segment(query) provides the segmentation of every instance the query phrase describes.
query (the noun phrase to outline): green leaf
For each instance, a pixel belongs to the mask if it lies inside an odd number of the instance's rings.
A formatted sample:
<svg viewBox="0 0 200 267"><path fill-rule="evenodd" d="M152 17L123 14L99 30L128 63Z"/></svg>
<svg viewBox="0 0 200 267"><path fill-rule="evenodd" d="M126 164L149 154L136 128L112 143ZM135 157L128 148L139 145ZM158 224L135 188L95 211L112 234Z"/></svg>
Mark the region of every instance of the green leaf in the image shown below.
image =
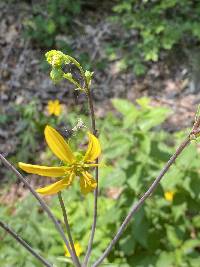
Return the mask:
<svg viewBox="0 0 200 267"><path fill-rule="evenodd" d="M118 167L106 167L101 169L100 171L101 177L100 184L100 188L118 187L123 186L126 179L126 177L125 173L121 168L120 170L120 166Z"/></svg>
<svg viewBox="0 0 200 267"><path fill-rule="evenodd" d="M178 229L173 229L175 228L169 225L168 224L166 228L167 232L167 238L170 244L175 248L180 246L182 242L181 238L180 240L177 234Z"/></svg>
<svg viewBox="0 0 200 267"><path fill-rule="evenodd" d="M139 113L136 109L134 111L130 111L130 112L126 114L128 115L124 115L123 124L124 128L134 128L135 124L136 126L136 121L139 114Z"/></svg>
<svg viewBox="0 0 200 267"><path fill-rule="evenodd" d="M191 267L199 267L199 255L196 255L196 258L189 258L188 260L190 264Z"/></svg>
<svg viewBox="0 0 200 267"><path fill-rule="evenodd" d="M191 239L193 240L189 240L185 241L181 247L181 250L182 248L184 254L191 254L194 250L194 249L199 247L200 245L200 240L198 239Z"/></svg>
<svg viewBox="0 0 200 267"><path fill-rule="evenodd" d="M157 109L152 109L147 112L143 116L140 120L141 120L139 124L139 128L143 131L147 131L154 127L159 125L166 120L166 119L169 115L171 111L167 108L155 108Z"/></svg>
<svg viewBox="0 0 200 267"><path fill-rule="evenodd" d="M50 34L54 33L56 29L56 26L53 20L49 20L47 23L47 27L46 25L47 29L47 32Z"/></svg>
<svg viewBox="0 0 200 267"><path fill-rule="evenodd" d="M147 109L151 108L150 103L150 98L146 97L143 97L136 99L137 104L141 106L143 109Z"/></svg>
<svg viewBox="0 0 200 267"><path fill-rule="evenodd" d="M135 235L128 235L124 237L125 238L120 239L119 244L120 248L124 253L126 255L130 255L134 254L135 245L134 236Z"/></svg>
<svg viewBox="0 0 200 267"><path fill-rule="evenodd" d="M132 174L133 175L129 176L127 182L131 189L132 189L136 192L139 192L139 189L141 189L141 182L140 180L142 171L142 167L143 166L139 165L135 168L131 168L133 169L128 171L132 173Z"/></svg>
<svg viewBox="0 0 200 267"><path fill-rule="evenodd" d="M124 99L119 99L115 98L117 99L112 99L112 101L111 101L113 105L122 115L127 116L131 113L131 116L135 116L139 113L138 112L136 108L131 102Z"/></svg>
<svg viewBox="0 0 200 267"><path fill-rule="evenodd" d="M135 218L132 225L132 233L134 236L136 241L140 244L145 248L149 247L148 246L148 235L149 225L147 220L145 216L144 210L142 209L141 208L138 212L137 214L136 212Z"/></svg>
<svg viewBox="0 0 200 267"><path fill-rule="evenodd" d="M183 179L184 175L184 174L180 169L175 166L173 166L165 175L165 176L161 181L161 183L165 191L169 191L171 190L173 191L179 183L181 183Z"/></svg>
<svg viewBox="0 0 200 267"><path fill-rule="evenodd" d="M185 214L187 210L187 203L181 203L183 204L175 205L173 203L172 210L172 214L174 218L175 221L178 221L180 217L184 217Z"/></svg>
<svg viewBox="0 0 200 267"><path fill-rule="evenodd" d="M108 147L104 148L104 158L107 159L113 159L119 157L123 155L127 155L129 151L132 146L132 143L130 139L126 135L122 135L121 133L116 132L114 133L113 133L111 141L108 143Z"/></svg>
<svg viewBox="0 0 200 267"><path fill-rule="evenodd" d="M140 141L140 151L146 155L149 155L151 150L151 141L150 136L146 135L141 135L142 139Z"/></svg>
<svg viewBox="0 0 200 267"><path fill-rule="evenodd" d="M172 252L168 252L162 251L164 252L161 252L158 258L156 265L156 267L172 267L174 266L175 256Z"/></svg>
<svg viewBox="0 0 200 267"><path fill-rule="evenodd" d="M197 216L194 216L192 220L194 227L198 228L199 230L200 228L200 215L195 215Z"/></svg>

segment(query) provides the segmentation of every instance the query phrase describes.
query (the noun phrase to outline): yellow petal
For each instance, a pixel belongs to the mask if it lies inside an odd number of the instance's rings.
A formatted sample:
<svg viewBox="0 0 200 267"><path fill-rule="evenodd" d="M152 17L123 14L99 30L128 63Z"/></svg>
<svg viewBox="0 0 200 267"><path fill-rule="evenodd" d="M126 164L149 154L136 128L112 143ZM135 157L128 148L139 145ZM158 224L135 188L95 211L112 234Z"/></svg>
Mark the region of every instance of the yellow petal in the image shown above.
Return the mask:
<svg viewBox="0 0 200 267"><path fill-rule="evenodd" d="M47 105L48 112L50 115L53 114L54 110L53 103L54 102L50 100L49 102L48 100L48 107Z"/></svg>
<svg viewBox="0 0 200 267"><path fill-rule="evenodd" d="M172 202L174 197L174 192L172 191L167 191L167 193L166 191L164 195L166 200L170 202Z"/></svg>
<svg viewBox="0 0 200 267"><path fill-rule="evenodd" d="M79 257L83 251L82 247L81 246L77 241L74 245L77 256Z"/></svg>
<svg viewBox="0 0 200 267"><path fill-rule="evenodd" d="M59 116L61 112L61 105L59 104L56 106L55 107L54 114L57 116Z"/></svg>
<svg viewBox="0 0 200 267"><path fill-rule="evenodd" d="M44 132L45 134L46 141L48 145L54 154L60 159L65 162L70 163L74 162L75 160L75 158L72 151L69 146L65 141L63 137L53 128L47 125Z"/></svg>
<svg viewBox="0 0 200 267"><path fill-rule="evenodd" d="M21 169L28 173L36 174L44 176L55 177L60 177L65 175L67 171L67 168L65 167L50 167L37 165L33 165L20 162L18 164Z"/></svg>
<svg viewBox="0 0 200 267"><path fill-rule="evenodd" d="M83 250L79 242L75 242L74 245L75 251L77 256L79 257L83 251ZM67 257L71 257L69 252L66 246L67 245L64 245L65 253L66 258Z"/></svg>
<svg viewBox="0 0 200 267"><path fill-rule="evenodd" d="M82 172L80 178L80 185L82 194L84 194L84 195L92 191L96 188L97 184L95 180L92 176L92 175L87 172Z"/></svg>
<svg viewBox="0 0 200 267"><path fill-rule="evenodd" d="M72 182L72 179L66 178L63 179L57 182L47 186L43 188L40 188L36 190L37 192L43 195L51 195L55 194L64 189L70 186Z"/></svg>
<svg viewBox="0 0 200 267"><path fill-rule="evenodd" d="M54 102L55 106L59 106L60 104L59 100L55 100Z"/></svg>
<svg viewBox="0 0 200 267"><path fill-rule="evenodd" d="M87 150L83 160L86 162L87 161L93 161L100 155L101 151L101 147L99 141L94 135L89 132L88 131L89 142Z"/></svg>

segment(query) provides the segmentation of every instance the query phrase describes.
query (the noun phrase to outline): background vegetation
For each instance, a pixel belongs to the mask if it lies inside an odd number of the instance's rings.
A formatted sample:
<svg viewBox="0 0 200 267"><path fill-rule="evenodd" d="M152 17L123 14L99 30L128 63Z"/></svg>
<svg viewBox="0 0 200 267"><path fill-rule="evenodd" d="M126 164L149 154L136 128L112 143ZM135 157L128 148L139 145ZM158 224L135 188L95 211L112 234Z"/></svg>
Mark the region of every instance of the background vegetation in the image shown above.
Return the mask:
<svg viewBox="0 0 200 267"><path fill-rule="evenodd" d="M101 142L103 146L103 156L102 161L107 165L100 170L100 186L99 215L97 233L92 260L99 256L110 240L131 205L145 190L167 160L184 133L169 134L163 131L160 125L170 115L170 109L149 106L149 98L142 98L137 100L137 106L123 99L114 99L113 104L119 114L110 113L102 120L98 124L101 134ZM199 248L200 242L199 231L200 225L199 206L200 202L199 195L199 154L194 143L185 152L177 161L175 165L165 177L155 194L137 214L124 235L109 257L107 261L120 266L154 266L158 267L169 266L198 266L199 260ZM35 202L29 195L16 202L1 205L1 217L7 222L46 257L57 262L58 266L64 266L68 259L63 256L63 245L52 226ZM77 190L72 189L64 193L75 238L85 250L89 233L92 214L92 194L83 199L79 193L77 184ZM26 252L8 236L4 236L0 248L0 256L5 266L40 266L31 256L27 257ZM36 163L35 158L41 158L42 154L43 163L47 162L55 164L55 160L47 150L30 153L32 147L36 147L37 142L33 145L30 141L26 148L20 149L16 157L22 157L21 151L30 152L29 157ZM40 118L35 120L33 130L37 127L38 131L30 131L28 127L23 132L23 139L36 140L37 135L41 140L43 134L38 127ZM58 207L57 198L52 198L50 204L58 219L62 222L62 214ZM75 114L71 112L68 118L69 123L75 123ZM77 137L82 138L84 133L80 132L77 136L70 139L72 145ZM171 200L165 196L167 192L173 193ZM81 116L82 120L87 123L86 116ZM33 112L36 119L38 112ZM24 220L28 220L28 224L24 224ZM9 190L6 186L3 190ZM11 161L17 162L16 158ZM56 126L61 122L57 121Z"/></svg>
<svg viewBox="0 0 200 267"><path fill-rule="evenodd" d="M50 48L57 48L71 54L74 48L71 40L81 33L80 21L86 12L89 18L98 9L107 11L106 21L126 34L120 39L114 38L104 47L103 56L96 63L80 49L77 54L85 66L102 70L109 62L120 58L120 68L124 71L130 69L137 75L143 75L153 62L165 59L171 64L174 58L191 67L191 78L196 90L199 85L199 68L200 16L200 1L177 0L155 1L119 0L115 1L47 0L32 2L32 15L23 19L23 37L42 53ZM98 128L103 149L102 160L106 166L100 169L100 190L98 226L91 263L99 256L108 244L133 202L137 200L148 187L187 132L187 129L170 132L166 121L172 114L171 109L160 106L151 106L151 98L143 97L133 101L114 97L108 111L98 118ZM155 193L138 212L121 239L107 259L111 266L130 267L198 267L200 248L200 217L199 213L200 197L199 163L200 158L198 145L194 143L188 147L163 180ZM33 199L8 171L3 168L0 195L0 217L18 232L26 240L43 255L58 266L70 266L70 260L64 256L63 245L52 225ZM8 157L15 165L19 161L57 165L55 159L45 145L43 133L45 124L49 124L59 129L70 128L77 124L77 111L85 124L89 125L86 109L77 104L75 108L69 105L64 107L60 117L48 116L40 97L35 97L30 101L26 100L24 105L13 103L11 113L0 114L0 125L2 129L17 122L15 131L18 142L14 153L9 153ZM74 239L79 242L85 252L91 224L92 212L92 194L83 199L75 185L75 189L64 192ZM40 267L41 265L0 229L0 266L5 267ZM62 214L58 207L57 197L47 199L55 214L62 224ZM74 146L81 143L84 138L83 130L79 130L76 135L70 138L70 143ZM34 176L29 180L36 187L44 181ZM55 99L58 92L53 92L50 99ZM59 38L65 34L67 39ZM78 28L78 33L74 30Z"/></svg>
<svg viewBox="0 0 200 267"><path fill-rule="evenodd" d="M103 4L98 1L88 1L76 0L72 2L67 0L47 0L33 5L33 11L32 15L29 19L24 21L24 32L25 36L33 41L37 45L44 48L55 46L71 52L72 47L65 41L59 40L58 35L63 33L73 37L75 33L73 29L76 24L76 18L84 13L87 8L94 9L97 5L101 8L108 7L111 11L107 19L121 27L126 31L126 37L120 40L115 38L109 45L104 48L109 57L112 59L122 53L122 68L132 68L136 75L143 75L148 67L148 62L154 61L158 61L160 57L174 57L178 60L184 59L183 61L190 65L193 73L199 71L199 61L200 55L199 51L200 41L200 5L199 1L177 0L165 0L159 1L147 0L143 1L133 0L121 0L111 1L110 5L107 0Z"/></svg>

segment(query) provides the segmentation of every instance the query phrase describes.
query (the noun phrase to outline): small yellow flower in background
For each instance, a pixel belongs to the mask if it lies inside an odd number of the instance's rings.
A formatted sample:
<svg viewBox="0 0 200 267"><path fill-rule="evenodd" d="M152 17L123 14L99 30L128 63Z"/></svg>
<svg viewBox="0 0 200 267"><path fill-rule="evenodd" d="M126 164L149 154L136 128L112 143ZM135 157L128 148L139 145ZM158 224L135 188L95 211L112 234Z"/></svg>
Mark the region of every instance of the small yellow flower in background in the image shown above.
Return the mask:
<svg viewBox="0 0 200 267"><path fill-rule="evenodd" d="M81 246L77 241L74 245L75 250L76 254L78 257L82 254L83 250ZM66 246L67 245L64 245L65 251L65 256L67 257L71 257L69 252Z"/></svg>
<svg viewBox="0 0 200 267"><path fill-rule="evenodd" d="M19 167L28 173L36 174L49 177L61 177L58 181L43 188L37 189L36 191L41 194L46 195L50 195L55 194L64 189L69 187L72 183L74 181L75 177L79 177L79 181L82 194L86 194L92 191L96 188L97 184L95 180L92 176L87 170L91 167L99 166L99 164L92 163L99 157L101 151L101 147L98 139L92 134L88 131L89 143L85 155L75 155L68 144L60 134L52 127L47 125L44 131L46 141L49 147L56 156L64 163L63 166L55 167L50 167L37 165L33 165L19 162Z"/></svg>
<svg viewBox="0 0 200 267"><path fill-rule="evenodd" d="M168 191L164 193L164 196L167 201L172 202L174 197L175 192L171 191Z"/></svg>
<svg viewBox="0 0 200 267"><path fill-rule="evenodd" d="M49 101L48 102L47 108L49 115L53 115L58 116L61 114L62 108L61 104L60 104L59 100L56 100L54 101L51 100Z"/></svg>

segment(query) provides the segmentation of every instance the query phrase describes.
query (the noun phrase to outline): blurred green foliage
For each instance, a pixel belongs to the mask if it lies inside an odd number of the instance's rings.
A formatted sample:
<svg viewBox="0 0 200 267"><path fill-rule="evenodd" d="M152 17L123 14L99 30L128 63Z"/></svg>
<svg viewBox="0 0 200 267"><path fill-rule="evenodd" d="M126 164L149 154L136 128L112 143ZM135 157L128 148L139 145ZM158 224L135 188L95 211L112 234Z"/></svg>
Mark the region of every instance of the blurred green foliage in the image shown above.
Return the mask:
<svg viewBox="0 0 200 267"><path fill-rule="evenodd" d="M131 31L136 30L138 34L138 38L133 37L138 41L134 44L129 45L129 41L125 39L124 40L121 45L122 49L124 45L125 62L126 62L125 66L133 66L136 74L143 74L145 70L145 66L143 63L150 61L157 61L160 57L162 50L169 54L168 51L178 46L184 53L186 49L191 49L198 45L199 48L200 34L200 1L176 0L146 0L142 1L138 0L117 0L118 4L114 6L113 11L117 14L113 19L123 25L126 31L130 32Z"/></svg>
<svg viewBox="0 0 200 267"><path fill-rule="evenodd" d="M27 104L20 105L16 104L12 104L12 110L8 113L0 114L0 125L2 129L4 128L8 131L13 131L15 136L15 140L17 137L16 147L14 147L12 152L9 158L10 161L16 163L20 161L30 161L35 159L35 154L39 151L41 151L41 144L44 140L43 132L46 125L49 124L55 127L59 126L58 125L63 127L65 124L65 119L62 114L58 117L53 116L49 116L46 107L42 107L40 100L35 98ZM5 169L6 173L5 176L9 176L11 183L16 177L9 170ZM12 130L7 126L12 126Z"/></svg>
<svg viewBox="0 0 200 267"><path fill-rule="evenodd" d="M74 1L66 0L48 0L44 1L41 1L37 3L33 3L32 8L32 18L24 20L25 31L25 35L29 38L35 43L44 48L51 47L55 45L56 39L55 41L56 35L60 34L64 32L66 34L70 32L70 27L72 24L75 16L80 13L81 10L82 0L72 0ZM60 48L63 45L60 42ZM63 44L64 45L68 44Z"/></svg>
<svg viewBox="0 0 200 267"><path fill-rule="evenodd" d="M191 51L199 51L200 33L200 1L176 0L163 0L159 1L149 0L142 1L138 0L118 0L108 4L107 2L108 9L106 12L110 13L111 21L121 26L126 33L121 39L115 39L109 40L105 46L105 53L108 58L102 59L97 63L97 67L104 68L106 61L112 60L118 58L120 54L124 56L119 63L119 67L122 69L132 68L137 76L145 73L149 61L157 61L162 57L169 56L171 51L176 58L180 59L185 58L185 62L192 61ZM72 26L77 27L74 23L76 18L83 17L89 6L92 10L97 4L99 8L92 12L105 12L105 5L100 5L98 0L92 2L88 1L76 0L72 1L68 0L47 0L32 4L32 16L24 19L24 35L30 39L33 43L40 47L45 48L55 47L71 54L72 48L69 41L76 35L80 34L80 31L75 32ZM85 64L90 65L91 63L86 52L80 55L81 59ZM67 38L56 38L60 35Z"/></svg>
<svg viewBox="0 0 200 267"><path fill-rule="evenodd" d="M108 113L104 119L97 122L100 134L100 139L103 148L102 161L107 166L100 168L100 189L98 222L91 262L95 261L106 247L133 203L138 200L158 174L185 134L181 132L172 134L163 131L161 125L170 114L170 110L163 107L151 107L149 98L140 98L135 105L124 99L114 99L112 103L118 113ZM200 218L199 214L200 196L199 163L200 157L195 144L191 144L177 160L165 177L153 195L137 213L121 238L106 261L114 266L126 267L199 267L200 231ZM10 205L0 204L0 217L11 226L45 257L60 267L65 266L69 259L63 257L64 253L63 244L53 226L30 195L25 198ZM80 194L78 182L69 189L63 193L69 215L74 240L79 242L85 251L87 246L92 221L93 207L93 195L89 194L84 199ZM2 267L34 267L42 266L0 229L1 240L0 245L0 262L3 263ZM56 197L51 198L50 204L56 217L62 222L62 214L58 205L58 201ZM73 146L81 141L85 134L81 130L76 136L69 139ZM73 112L67 114L68 124L75 125L77 118ZM167 201L164 197L165 192L174 192L173 202ZM84 115L81 115L82 120L89 124ZM30 163L43 163L34 159ZM42 149L40 153L44 151L48 154L49 150ZM10 190L5 185L5 190ZM48 166L50 162L48 157Z"/></svg>
<svg viewBox="0 0 200 267"><path fill-rule="evenodd" d="M38 146L42 139L42 135L44 127L48 123L55 125L56 119L52 116L48 116L42 109L41 104L38 99L34 99L27 104L21 105L13 105L12 109L12 116L2 115L2 119L6 116L6 120L2 121L1 127L6 127L6 124L12 124L17 120L18 122L15 129L15 133L18 139L18 144L16 154L9 159L13 161L25 160L34 158L34 154L38 151Z"/></svg>

